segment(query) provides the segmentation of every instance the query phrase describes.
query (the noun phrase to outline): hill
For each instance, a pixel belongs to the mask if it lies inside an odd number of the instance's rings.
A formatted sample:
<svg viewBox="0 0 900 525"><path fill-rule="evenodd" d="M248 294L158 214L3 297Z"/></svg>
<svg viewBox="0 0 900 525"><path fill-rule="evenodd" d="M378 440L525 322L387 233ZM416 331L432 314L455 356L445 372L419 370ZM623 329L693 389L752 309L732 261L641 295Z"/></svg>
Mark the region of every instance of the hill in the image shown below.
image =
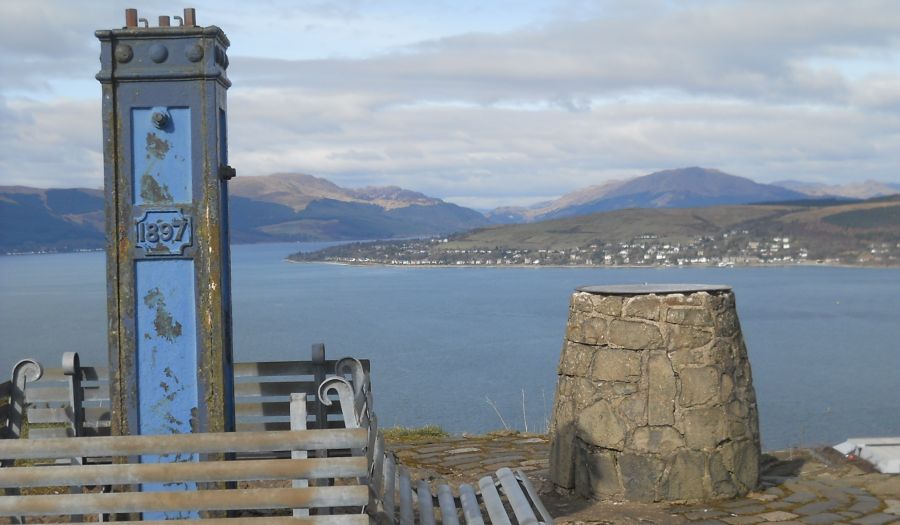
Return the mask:
<svg viewBox="0 0 900 525"><path fill-rule="evenodd" d="M773 185L779 186L802 193L808 196L817 198L838 197L853 199L863 199L900 193L900 184L894 183L888 183L871 180L867 180L861 183L854 183L842 185L831 185L819 183L813 183L791 180L774 182Z"/></svg>
<svg viewBox="0 0 900 525"><path fill-rule="evenodd" d="M351 189L341 187L325 179L303 174L276 174L267 176L236 178L230 184L230 203L232 238L237 242L280 241L313 241L391 238L453 233L488 225L487 219L478 212L413 191L393 186Z"/></svg>
<svg viewBox="0 0 900 525"><path fill-rule="evenodd" d="M342 188L325 179L299 174L279 174L273 176L238 178L230 183L229 211L232 241L237 243L275 241L309 241L393 238L452 233L488 225L487 219L476 211L397 187ZM4 225L0 234L0 253L17 253L98 249L104 247L103 194L101 190L81 189L45 189L11 186L0 188L0 224Z"/></svg>
<svg viewBox="0 0 900 525"><path fill-rule="evenodd" d="M718 170L696 167L660 171L628 180L615 180L599 186L593 186L572 192L554 201L527 208L494 210L487 216L499 223L528 222L591 214L596 212L630 208L682 208L792 200L807 198L805 194L778 186L758 183L746 178L728 174Z"/></svg>
<svg viewBox="0 0 900 525"><path fill-rule="evenodd" d="M563 247L582 246L598 242L624 242L647 234L675 242L682 242L698 236L716 235L731 230L749 228L768 235L845 239L860 237L894 239L900 240L900 195L850 203L839 202L821 207L817 201L798 201L791 204L739 205L673 209L626 209L536 223L485 228L456 237L447 246L448 250L458 247L480 248L499 245L520 248L539 248L554 249Z"/></svg>
<svg viewBox="0 0 900 525"><path fill-rule="evenodd" d="M823 205L818 201L798 201L788 205L739 205L661 209L626 209L534 223L490 227L452 237L445 241L412 241L338 247L298 259L384 262L404 264L641 264L780 264L813 261L848 264L900 264L900 195L852 203L840 202Z"/></svg>
<svg viewBox="0 0 900 525"><path fill-rule="evenodd" d="M103 205L103 191L77 188L69 189L40 189L17 186L0 187L0 233L0 252L70 251L101 248L104 244Z"/></svg>
<svg viewBox="0 0 900 525"><path fill-rule="evenodd" d="M548 215L574 206L578 206L599 200L611 191L628 182L628 180L612 180L600 185L594 185L568 193L557 199L536 204L529 207L500 207L485 213L489 220L496 224L510 224L524 222L532 222L543 218Z"/></svg>
<svg viewBox="0 0 900 525"><path fill-rule="evenodd" d="M415 205L424 206L437 205L443 203L440 199L430 198L423 194L394 186L378 187L367 187L356 189L343 188L323 178L297 173L280 173L266 176L238 177L230 182L229 189L231 194L253 200L281 204L299 212L306 208L310 203L319 200L372 204L387 210Z"/></svg>

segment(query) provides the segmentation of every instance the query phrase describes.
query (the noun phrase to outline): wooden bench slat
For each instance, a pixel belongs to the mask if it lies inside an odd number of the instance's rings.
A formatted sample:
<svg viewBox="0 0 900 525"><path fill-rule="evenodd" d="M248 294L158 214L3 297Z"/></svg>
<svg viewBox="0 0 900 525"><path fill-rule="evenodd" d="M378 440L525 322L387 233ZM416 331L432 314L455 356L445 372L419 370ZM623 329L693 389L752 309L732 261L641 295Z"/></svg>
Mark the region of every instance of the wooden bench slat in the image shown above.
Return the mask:
<svg viewBox="0 0 900 525"><path fill-rule="evenodd" d="M479 480L479 489L481 493L483 501L492 525L511 525L511 522L504 508L503 504L492 477L486 476Z"/></svg>
<svg viewBox="0 0 900 525"><path fill-rule="evenodd" d="M370 525L370 520L366 514L343 514L331 516L312 516L299 518L282 516L226 518L212 518L202 520L202 525L258 525L262 524L283 525ZM187 525L192 524L196 525L199 521L187 519L167 520L123 521L112 522L118 525L157 525L180 524ZM44 525L69 525L65 523L53 523Z"/></svg>
<svg viewBox="0 0 900 525"><path fill-rule="evenodd" d="M419 523L422 525L435 525L433 499L428 482L424 480L419 480L417 486L417 496L419 512Z"/></svg>
<svg viewBox="0 0 900 525"><path fill-rule="evenodd" d="M314 381L285 381L283 382L256 382L238 383L234 385L234 394L236 398L251 396L257 397L266 397L283 396L288 397L293 393L313 391L317 386Z"/></svg>
<svg viewBox="0 0 900 525"><path fill-rule="evenodd" d="M257 401L252 398L245 398L236 402L235 409L235 414L238 419L265 418L286 417L290 417L290 406L289 399L278 401ZM330 406L326 407L326 415L337 415L341 414L340 404L336 401ZM314 414L315 405L318 401L307 401L307 414Z"/></svg>
<svg viewBox="0 0 900 525"><path fill-rule="evenodd" d="M523 470L517 468L516 476L524 487L531 502L541 515L544 523L548 525L554 525L554 520L540 498L538 493L531 481Z"/></svg>
<svg viewBox="0 0 900 525"><path fill-rule="evenodd" d="M235 406L235 418L264 417L290 417L290 404L285 402L260 402L236 401Z"/></svg>
<svg viewBox="0 0 900 525"><path fill-rule="evenodd" d="M318 370L323 370L327 373L333 373L338 360L325 360L321 362L303 361L267 361L243 363L236 363L234 367L234 378L266 376L314 376ZM370 364L369 360L361 360L366 371L368 371Z"/></svg>
<svg viewBox="0 0 900 525"><path fill-rule="evenodd" d="M70 437L68 428L58 427L54 427L40 428L30 427L28 431L28 439L33 440L60 439ZM96 427L92 425L87 425L82 430L82 437L109 437L111 432L109 426L104 426Z"/></svg>
<svg viewBox="0 0 900 525"><path fill-rule="evenodd" d="M241 433L250 432L275 431L285 431L290 430L290 422L272 421L254 422L238 421L236 425L236 430ZM343 422L338 420L330 420L324 425L328 429L345 429Z"/></svg>
<svg viewBox="0 0 900 525"><path fill-rule="evenodd" d="M538 525L538 521L527 498L514 475L509 468L504 467L497 471L497 476L516 517L519 525Z"/></svg>
<svg viewBox="0 0 900 525"><path fill-rule="evenodd" d="M481 513L474 488L469 484L461 484L459 488L461 505L463 510L464 517L467 525L485 525L483 517Z"/></svg>
<svg viewBox="0 0 900 525"><path fill-rule="evenodd" d="M35 385L41 385L40 381L30 384L26 392L26 399L29 404L38 403L63 403L68 404L69 400L69 390L65 387L54 387L40 388ZM107 383L96 387L86 387L83 389L85 401L102 400L110 400L109 387Z"/></svg>
<svg viewBox="0 0 900 525"><path fill-rule="evenodd" d="M287 525L370 525L370 520L366 514L344 514L333 516L313 516L298 518L282 516L262 517L222 518L214 518L201 520L203 525L256 525L260 524ZM118 525L140 525L197 524L198 520L182 519L175 519L171 520L121 521L112 522ZM64 525L62 524L48 524L52 525Z"/></svg>
<svg viewBox="0 0 900 525"><path fill-rule="evenodd" d="M30 407L27 412L28 416L28 420L30 424L46 424L69 423L70 419L68 411L68 407L42 408L38 407ZM111 416L111 410L108 408L83 408L84 420L84 426L108 426Z"/></svg>
<svg viewBox="0 0 900 525"><path fill-rule="evenodd" d="M28 496L8 496L0 498L0 516L24 516L101 513L164 512L207 510L239 510L284 508L364 506L368 500L368 491L366 486L342 486L334 487L282 488L154 492L65 494Z"/></svg>
<svg viewBox="0 0 900 525"><path fill-rule="evenodd" d="M376 435L374 442L374 459L371 464L372 474L368 481L371 486L374 493L380 495L384 494L384 471L383 464L385 459L383 434L379 433L374 429L370 429L370 433L375 431ZM374 420L373 423L378 424Z"/></svg>
<svg viewBox="0 0 900 525"><path fill-rule="evenodd" d="M136 483L156 483L273 480L299 478L343 478L365 476L368 466L364 457L313 459L286 459L131 464L86 465L75 468L71 466L48 466L39 468L15 467L0 469L0 488L131 484Z"/></svg>
<svg viewBox="0 0 900 525"><path fill-rule="evenodd" d="M108 381L109 376L107 367L84 366L80 366L79 369L80 380L85 382L96 381ZM45 368L40 382L59 382L68 381L69 377L62 368Z"/></svg>
<svg viewBox="0 0 900 525"><path fill-rule="evenodd" d="M37 440L50 439L55 439L68 437L68 432L66 428L61 427L37 428L30 427L28 430L28 438Z"/></svg>
<svg viewBox="0 0 900 525"><path fill-rule="evenodd" d="M386 514L393 520L396 509L395 497L396 473L396 464L392 454L385 455L384 463L383 484L384 488L383 503L383 507Z"/></svg>
<svg viewBox="0 0 900 525"><path fill-rule="evenodd" d="M318 368L326 366L324 363L316 363L309 361L262 361L258 362L235 363L234 368L234 377L237 380L247 377L251 378L279 376L313 376Z"/></svg>
<svg viewBox="0 0 900 525"><path fill-rule="evenodd" d="M414 525L414 515L412 499L412 489L410 476L406 468L400 467L399 471L399 490L400 512L400 525Z"/></svg>
<svg viewBox="0 0 900 525"><path fill-rule="evenodd" d="M339 430L305 430L301 431L189 434L100 437L78 440L67 438L36 440L0 440L0 459L38 459L55 457L126 456L136 454L210 453L253 452L300 449L315 450L335 448L362 448L368 439L366 429L343 429Z"/></svg>
<svg viewBox="0 0 900 525"><path fill-rule="evenodd" d="M30 424L63 423L68 423L69 419L66 408L62 407L48 408L29 407L27 412L28 416L28 420Z"/></svg>
<svg viewBox="0 0 900 525"><path fill-rule="evenodd" d="M459 521L455 501L450 486L446 484L442 484L438 486L438 499L443 525L459 525Z"/></svg>

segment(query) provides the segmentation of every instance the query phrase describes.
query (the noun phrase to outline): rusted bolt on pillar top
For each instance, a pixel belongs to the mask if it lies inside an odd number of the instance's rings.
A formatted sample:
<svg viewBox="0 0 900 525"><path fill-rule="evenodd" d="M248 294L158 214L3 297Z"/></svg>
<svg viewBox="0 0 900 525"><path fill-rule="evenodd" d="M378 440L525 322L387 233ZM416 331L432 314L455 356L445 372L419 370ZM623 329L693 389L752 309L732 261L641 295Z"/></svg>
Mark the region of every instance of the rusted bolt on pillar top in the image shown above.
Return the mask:
<svg viewBox="0 0 900 525"><path fill-rule="evenodd" d="M179 16L174 16L175 19L181 21L183 26L192 27L196 27L196 12L195 8L185 8L183 11L183 17ZM126 28L137 28L140 21L146 19L139 19L137 9L131 8L127 8L125 12ZM159 27L171 27L170 21L172 17L165 15L159 17Z"/></svg>

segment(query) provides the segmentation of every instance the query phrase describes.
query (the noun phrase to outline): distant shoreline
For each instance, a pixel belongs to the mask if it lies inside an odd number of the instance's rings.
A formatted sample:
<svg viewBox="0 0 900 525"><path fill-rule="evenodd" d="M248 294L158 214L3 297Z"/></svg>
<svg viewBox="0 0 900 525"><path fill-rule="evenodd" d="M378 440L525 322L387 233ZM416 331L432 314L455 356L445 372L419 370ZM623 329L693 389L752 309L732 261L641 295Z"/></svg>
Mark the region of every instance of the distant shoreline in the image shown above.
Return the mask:
<svg viewBox="0 0 900 525"><path fill-rule="evenodd" d="M666 265L597 265L575 264L566 265L554 264L540 265L512 264L508 265L486 264L429 264L413 265L393 264L374 262L303 261L294 260L287 256L282 259L288 263L305 264L325 264L342 266L373 267L408 268L525 268L533 269L550 268L576 268L583 269L587 268L604 269L671 269L694 268L762 268L815 267L866 269L900 269L900 264L892 265L865 265L842 263L831 263L801 262L786 264L767 264L763 263L735 264L731 266L720 266L716 264ZM45 252L26 252L4 253L0 255L5 257L91 253L104 252L106 249L84 249L80 250ZM260 243L238 243L238 245L251 245Z"/></svg>
<svg viewBox="0 0 900 525"><path fill-rule="evenodd" d="M860 269L900 269L900 265L856 265L843 263L803 263L781 264L736 264L732 266L722 266L706 264L676 265L588 265L583 264L561 265L529 265L521 264L515 265L477 264L435 264L409 265L368 262L309 261L300 261L284 257L285 262L297 264L321 264L357 267L375 267L421 269L434 268L487 268L506 269L516 268L539 269L546 268L601 269L675 269L698 268L774 268L807 267L845 268Z"/></svg>

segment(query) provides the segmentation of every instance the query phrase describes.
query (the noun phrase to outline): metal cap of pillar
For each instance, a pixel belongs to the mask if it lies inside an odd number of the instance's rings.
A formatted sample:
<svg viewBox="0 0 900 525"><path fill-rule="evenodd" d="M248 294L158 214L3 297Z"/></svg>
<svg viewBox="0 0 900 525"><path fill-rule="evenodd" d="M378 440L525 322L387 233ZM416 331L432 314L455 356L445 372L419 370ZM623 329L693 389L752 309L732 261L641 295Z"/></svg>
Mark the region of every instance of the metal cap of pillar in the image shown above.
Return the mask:
<svg viewBox="0 0 900 525"><path fill-rule="evenodd" d="M171 17L167 15L159 15L159 27L170 27L172 19L179 21L178 27L196 27L196 10L193 8L184 8L182 17L177 15ZM143 21L148 23L143 28L149 28L149 23L146 18L139 18L137 9L128 7L125 11L125 29L136 29L140 28L139 23Z"/></svg>

